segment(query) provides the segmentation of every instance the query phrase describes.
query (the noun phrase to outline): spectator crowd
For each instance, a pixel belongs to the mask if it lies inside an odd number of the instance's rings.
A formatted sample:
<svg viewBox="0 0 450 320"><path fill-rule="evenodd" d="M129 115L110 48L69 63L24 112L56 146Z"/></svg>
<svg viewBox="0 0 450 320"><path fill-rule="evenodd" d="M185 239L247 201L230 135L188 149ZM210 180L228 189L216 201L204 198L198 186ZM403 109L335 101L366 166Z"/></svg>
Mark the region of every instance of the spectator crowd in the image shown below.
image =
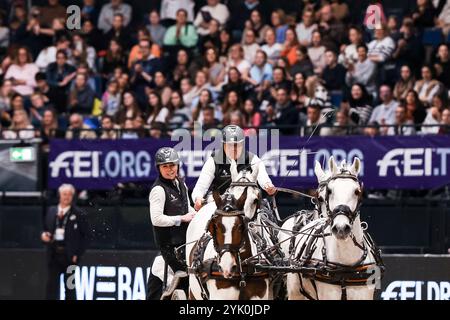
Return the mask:
<svg viewBox="0 0 450 320"><path fill-rule="evenodd" d="M28 139L39 137L46 143L50 138L83 139L128 139L169 136L181 129L190 129L193 135L203 134L216 135L221 127L232 123L243 127L247 135L257 134L259 128L278 127L284 135L347 135L351 134L380 135L449 134L450 114L448 94L450 87L450 60L448 43L450 27L450 0L417 0L416 5L391 15L385 10L380 23L372 29L363 25L364 15L356 17L347 1L279 1L268 8L266 0L222 1L161 0L158 7L145 12L137 12L130 4L120 0L101 2L84 0L81 9L81 30L66 29L66 7L57 0L48 0L44 5L28 7L26 1L0 1L0 30L1 78L0 97L1 139Z"/></svg>

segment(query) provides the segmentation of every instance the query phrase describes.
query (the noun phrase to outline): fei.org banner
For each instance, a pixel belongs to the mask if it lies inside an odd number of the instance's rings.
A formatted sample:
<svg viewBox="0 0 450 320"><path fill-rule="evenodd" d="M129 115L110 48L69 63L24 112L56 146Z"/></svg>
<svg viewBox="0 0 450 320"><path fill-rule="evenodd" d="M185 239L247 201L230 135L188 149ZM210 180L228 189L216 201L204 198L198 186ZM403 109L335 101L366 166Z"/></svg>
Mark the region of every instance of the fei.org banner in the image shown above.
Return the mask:
<svg viewBox="0 0 450 320"><path fill-rule="evenodd" d="M425 189L438 188L450 183L449 165L450 145L450 136L377 137L314 137L310 139L295 137L280 137L275 147L269 145L261 147L259 143L258 155L266 166L267 171L276 186L292 188L316 188L318 184L313 171L315 159L324 164L332 154L338 162L344 159L351 163L356 156L362 160L361 179L367 189ZM107 190L116 187L119 182L131 182L151 185L157 176L154 164L154 155L158 148L165 146L181 146L177 142L160 139L141 139L137 140L52 140L49 161L49 188L55 189L63 183L72 183L77 189L98 190ZM181 173L186 179L188 186L193 187L197 181L203 165L213 148L199 142L190 148L179 148L182 161ZM221 146L219 141L215 146Z"/></svg>

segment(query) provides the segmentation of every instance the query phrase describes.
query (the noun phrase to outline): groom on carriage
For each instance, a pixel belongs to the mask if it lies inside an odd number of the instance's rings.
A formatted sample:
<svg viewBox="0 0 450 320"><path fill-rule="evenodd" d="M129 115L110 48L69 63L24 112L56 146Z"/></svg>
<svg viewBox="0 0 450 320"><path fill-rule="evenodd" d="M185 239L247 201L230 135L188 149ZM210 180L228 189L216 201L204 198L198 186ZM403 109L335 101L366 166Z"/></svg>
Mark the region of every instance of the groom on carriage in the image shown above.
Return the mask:
<svg viewBox="0 0 450 320"><path fill-rule="evenodd" d="M252 171L252 167L258 167L258 173L257 180L259 185L271 196L276 193L276 189L267 173L264 163L254 154L245 150L245 137L244 132L239 126L233 125L229 125L222 130L222 142L223 148L220 150L215 150L210 157L205 163L192 193L192 198L195 204L194 206L195 210L199 211L205 203L212 201L212 197L210 195L213 190L218 190L222 196L232 183L231 179L230 166L231 160L235 160L238 164L237 168L239 173L242 170Z"/></svg>

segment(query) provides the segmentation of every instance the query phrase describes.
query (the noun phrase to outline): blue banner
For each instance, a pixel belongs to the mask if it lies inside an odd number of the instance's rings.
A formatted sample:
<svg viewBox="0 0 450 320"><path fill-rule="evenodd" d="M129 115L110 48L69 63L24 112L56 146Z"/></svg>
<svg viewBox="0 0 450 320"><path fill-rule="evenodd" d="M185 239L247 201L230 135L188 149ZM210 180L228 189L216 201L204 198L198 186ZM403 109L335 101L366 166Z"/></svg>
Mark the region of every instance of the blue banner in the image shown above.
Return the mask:
<svg viewBox="0 0 450 320"><path fill-rule="evenodd" d="M350 137L314 137L310 139L295 137L281 137L276 144L263 146L258 142L257 153L266 166L268 172L276 186L295 188L317 188L317 182L313 169L316 160L325 165L328 158L333 155L338 162L344 159L351 163L356 156L362 160L361 178L366 188L373 189L426 189L437 188L450 183L449 165L450 141L448 136L377 137L352 136ZM52 140L49 161L49 188L54 189L65 183L72 183L77 189L96 190L107 190L115 187L120 182L129 182L151 184L157 176L153 158L158 148L165 146L177 146L182 160L181 173L186 179L188 186L194 187L205 161L213 149L211 145L207 148L203 142L193 143L195 148L180 147L180 143L162 139L140 139L138 140ZM221 143L215 143L216 148Z"/></svg>

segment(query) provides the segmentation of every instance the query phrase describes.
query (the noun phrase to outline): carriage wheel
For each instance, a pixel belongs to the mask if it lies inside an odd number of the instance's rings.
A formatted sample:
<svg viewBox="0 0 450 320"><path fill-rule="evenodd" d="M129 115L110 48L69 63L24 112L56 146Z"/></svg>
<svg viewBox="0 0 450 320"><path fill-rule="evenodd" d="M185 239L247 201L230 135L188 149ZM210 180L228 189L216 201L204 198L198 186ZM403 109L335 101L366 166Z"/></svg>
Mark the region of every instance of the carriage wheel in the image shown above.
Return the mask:
<svg viewBox="0 0 450 320"><path fill-rule="evenodd" d="M185 290L178 289L174 291L172 295L171 300L187 300L187 297L185 292L183 291Z"/></svg>

